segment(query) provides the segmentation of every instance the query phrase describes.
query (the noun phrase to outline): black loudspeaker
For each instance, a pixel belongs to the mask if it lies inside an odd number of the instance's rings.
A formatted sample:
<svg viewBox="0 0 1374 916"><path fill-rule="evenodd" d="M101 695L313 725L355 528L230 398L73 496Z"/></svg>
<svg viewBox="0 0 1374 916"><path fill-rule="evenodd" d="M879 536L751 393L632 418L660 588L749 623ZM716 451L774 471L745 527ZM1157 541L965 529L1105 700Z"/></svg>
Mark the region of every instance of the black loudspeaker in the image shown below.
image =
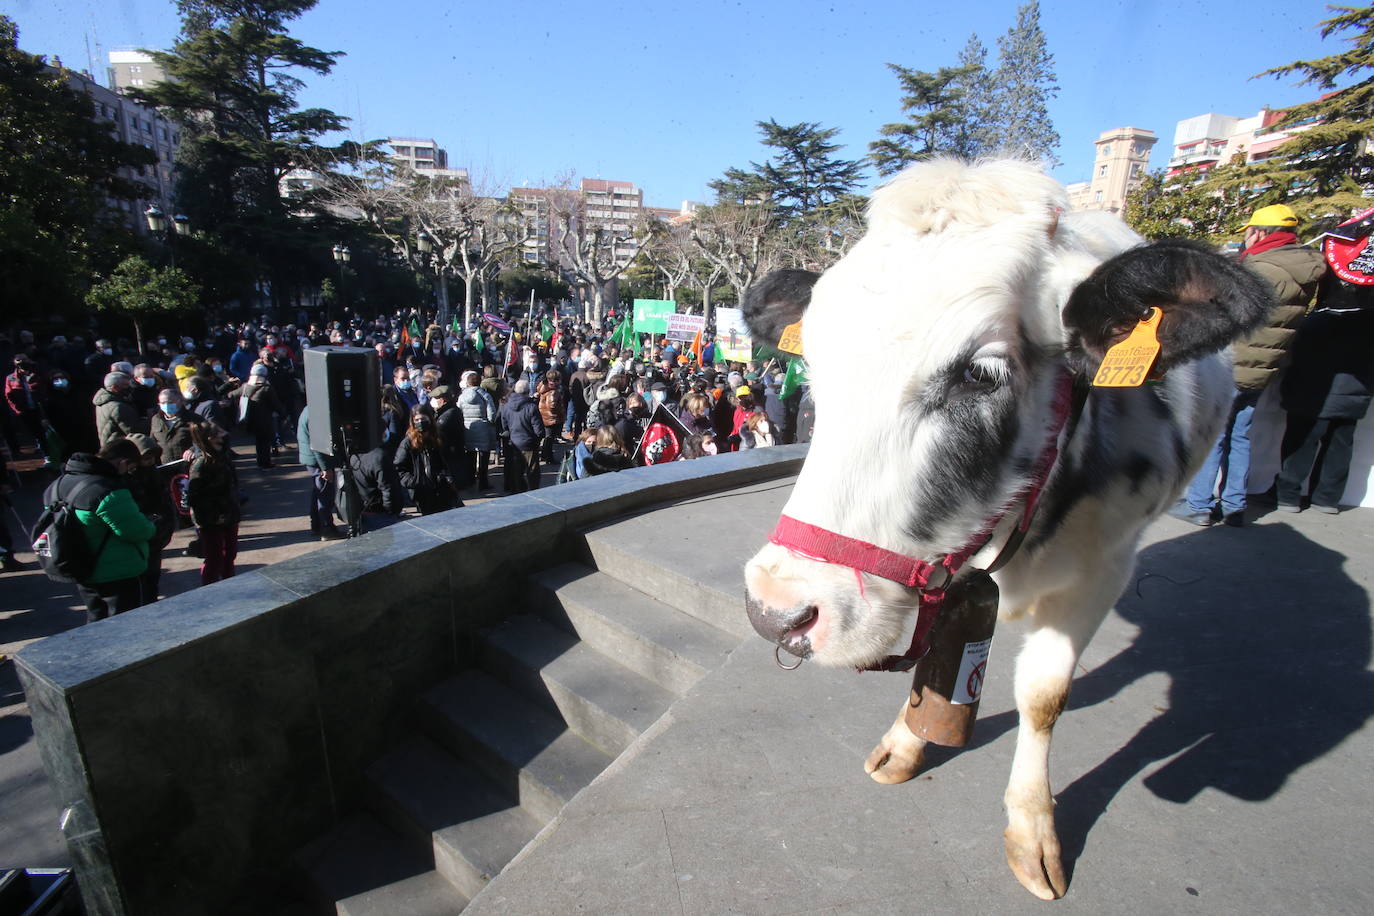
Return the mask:
<svg viewBox="0 0 1374 916"><path fill-rule="evenodd" d="M380 389L378 356L374 349L327 346L304 350L304 369L309 416L310 446L314 451L333 456L343 456L345 430L349 437L349 450L359 454L381 445Z"/></svg>

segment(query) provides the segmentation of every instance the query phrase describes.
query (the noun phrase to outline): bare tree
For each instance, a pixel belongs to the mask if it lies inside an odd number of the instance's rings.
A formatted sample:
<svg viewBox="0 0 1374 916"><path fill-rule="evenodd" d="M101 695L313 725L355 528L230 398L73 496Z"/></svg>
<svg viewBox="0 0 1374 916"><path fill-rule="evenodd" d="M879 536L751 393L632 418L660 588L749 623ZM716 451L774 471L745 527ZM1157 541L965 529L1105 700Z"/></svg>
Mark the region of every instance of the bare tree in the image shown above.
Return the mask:
<svg viewBox="0 0 1374 916"><path fill-rule="evenodd" d="M746 293L760 274L771 268L778 258L775 229L777 224L775 212L767 202L739 203L723 201L700 209L691 223L690 236L705 260L718 269L733 289L738 301L742 302Z"/></svg>
<svg viewBox="0 0 1374 916"><path fill-rule="evenodd" d="M568 187L551 190L547 194L550 204L550 250L557 255L559 267L571 284L582 290L584 319L599 325L604 314L607 291L633 260L639 246L638 235L634 226L619 227L588 216L585 197L579 190Z"/></svg>
<svg viewBox="0 0 1374 916"><path fill-rule="evenodd" d="M678 287L693 277L693 259L697 257L697 250L690 237L690 231L686 226L674 225L657 220L647 220L642 230L643 242L640 252L663 280L667 299L676 300Z"/></svg>
<svg viewBox="0 0 1374 916"><path fill-rule="evenodd" d="M373 161L357 172L332 174L322 197L342 215L366 219L415 270L435 276L441 324L448 321L450 311L445 277L451 273L464 281L463 319L465 327L473 321L475 294L507 253L520 248L531 233L527 223L507 201L475 192L471 182L419 174L384 161Z"/></svg>

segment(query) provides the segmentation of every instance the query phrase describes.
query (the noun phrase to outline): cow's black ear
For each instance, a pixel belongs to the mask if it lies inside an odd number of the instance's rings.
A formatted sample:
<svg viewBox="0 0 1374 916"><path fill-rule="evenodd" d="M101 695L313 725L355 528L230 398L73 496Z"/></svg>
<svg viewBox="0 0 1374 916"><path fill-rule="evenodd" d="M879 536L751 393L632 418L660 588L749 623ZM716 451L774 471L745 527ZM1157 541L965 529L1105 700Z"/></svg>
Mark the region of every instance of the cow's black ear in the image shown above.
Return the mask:
<svg viewBox="0 0 1374 916"><path fill-rule="evenodd" d="M800 320L809 303L813 286L819 278L819 273L798 269L781 269L772 272L749 288L741 306L743 318L755 343L776 347L784 328Z"/></svg>
<svg viewBox="0 0 1374 916"><path fill-rule="evenodd" d="M1098 362L1108 348L1125 338L1154 305L1163 313L1157 334L1161 345L1157 368L1161 370L1217 351L1261 324L1275 301L1269 284L1245 267L1197 242L1166 240L1133 248L1103 263L1071 293L1062 316L1074 342Z"/></svg>

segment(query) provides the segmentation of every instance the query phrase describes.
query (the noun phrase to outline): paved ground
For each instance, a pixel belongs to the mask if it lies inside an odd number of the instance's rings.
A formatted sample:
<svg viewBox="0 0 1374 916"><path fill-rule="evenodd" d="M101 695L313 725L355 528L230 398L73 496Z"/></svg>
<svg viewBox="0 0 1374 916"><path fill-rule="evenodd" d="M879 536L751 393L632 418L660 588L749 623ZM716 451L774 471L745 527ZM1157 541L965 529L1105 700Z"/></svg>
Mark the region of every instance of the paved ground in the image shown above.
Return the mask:
<svg viewBox="0 0 1374 916"><path fill-rule="evenodd" d="M1089 914L1153 912L1374 913L1374 880L1367 866L1373 749L1370 592L1374 584L1374 510L1354 510L1338 515L1261 513L1247 529L1198 529L1166 517L1148 530L1135 579L1084 656L1070 705L1057 730L1051 773L1072 887L1056 912ZM701 682L560 816L548 833L472 902L479 913L1014 913L1047 911L1015 882L1003 862L1001 797L1016 735L1009 680L1018 626L1002 625L972 747L934 753L926 773L901 787L877 786L862 772L861 761L897 711L909 684L903 677L817 668L780 672L762 640L746 638L721 669ZM775 482L700 500L701 506L625 521L625 542L680 570L702 569L702 589L737 590L739 580L721 571L743 560L788 494ZM10 673L0 736L0 859L50 865L63 860ZM66 602L51 600L0 619L2 642L11 644L75 622ZM287 511L245 529L260 550L292 550L291 534L276 529L300 520ZM280 470L272 480L283 506L300 505L302 479Z"/></svg>
<svg viewBox="0 0 1374 916"><path fill-rule="evenodd" d="M0 866L58 867L69 861L31 728L28 712L13 663L0 659ZM310 483L308 472L296 462L294 445L282 451L276 469L259 470L254 462L251 442L235 442L241 487L250 498L240 530L237 570L244 573L312 550L330 547L310 535L306 513ZM20 552L19 558L29 563L28 570L0 574L0 658L9 659L26 644L84 623L84 610L72 591L47 579L32 562L32 553ZM13 510L2 510L17 549L23 549L27 539L24 533L38 516L41 493L51 478L37 461L22 455L14 464L18 481ZM193 533L189 528L178 532L165 554L161 587L163 598L199 587L199 560L182 554ZM498 495L491 489L482 494L464 493L465 502L477 503ZM558 465L544 465L543 486L555 483ZM502 486L501 472L493 470L491 483Z"/></svg>
<svg viewBox="0 0 1374 916"><path fill-rule="evenodd" d="M1084 656L1069 708L1056 731L1051 773L1071 886L1057 913L1374 913L1374 878L1368 866L1374 747L1370 593L1374 572L1374 510L1354 510L1338 516L1267 514L1245 529L1199 529L1167 517L1149 528L1135 580ZM937 750L924 774L901 786L878 786L862 772L862 760L902 705L910 680L895 674L860 674L808 665L781 672L761 639L746 639L722 668L702 681L566 810L545 835L471 903L471 914L538 913L822 914L1051 912L1018 885L1004 863L1002 796L1016 735L1010 675L1020 627L1001 625L974 742L962 752ZM679 570L718 570L721 554L748 555L742 540L761 540L754 516L776 514L788 491L760 485L692 512L622 521L625 539ZM699 580L703 589L738 589L715 573ZM636 533L672 530L656 549Z"/></svg>

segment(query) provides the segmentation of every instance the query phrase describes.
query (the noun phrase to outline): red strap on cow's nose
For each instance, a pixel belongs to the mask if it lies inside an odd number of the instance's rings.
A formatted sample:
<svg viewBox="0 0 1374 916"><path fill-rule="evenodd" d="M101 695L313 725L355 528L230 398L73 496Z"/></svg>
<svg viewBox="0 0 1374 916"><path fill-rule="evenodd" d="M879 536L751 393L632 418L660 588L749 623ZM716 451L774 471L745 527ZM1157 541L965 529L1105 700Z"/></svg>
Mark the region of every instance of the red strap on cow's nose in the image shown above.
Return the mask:
<svg viewBox="0 0 1374 916"><path fill-rule="evenodd" d="M777 525L769 537L770 542L813 560L842 565L911 587L927 587L935 571L948 569L944 564L934 564L885 549L878 546L782 515Z"/></svg>

